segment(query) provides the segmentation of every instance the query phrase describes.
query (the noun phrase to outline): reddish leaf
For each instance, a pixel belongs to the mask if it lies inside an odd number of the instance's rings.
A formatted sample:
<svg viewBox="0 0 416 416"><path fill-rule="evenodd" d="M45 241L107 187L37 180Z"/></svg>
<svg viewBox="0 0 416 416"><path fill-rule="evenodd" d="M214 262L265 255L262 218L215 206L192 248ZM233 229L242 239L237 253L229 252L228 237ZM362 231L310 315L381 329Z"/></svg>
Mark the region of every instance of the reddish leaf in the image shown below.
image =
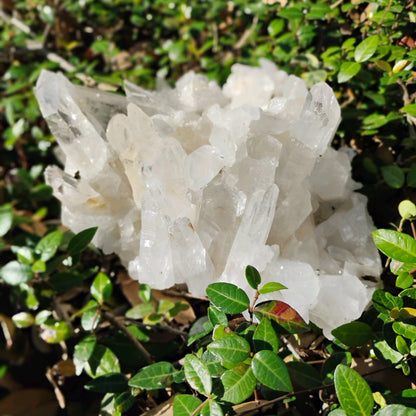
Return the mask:
<svg viewBox="0 0 416 416"><path fill-rule="evenodd" d="M281 301L269 301L262 303L258 304L254 309L254 314L260 321L264 316L274 321L282 327L289 333L297 333L304 332L308 331L309 327L299 314L292 308L287 304Z"/></svg>

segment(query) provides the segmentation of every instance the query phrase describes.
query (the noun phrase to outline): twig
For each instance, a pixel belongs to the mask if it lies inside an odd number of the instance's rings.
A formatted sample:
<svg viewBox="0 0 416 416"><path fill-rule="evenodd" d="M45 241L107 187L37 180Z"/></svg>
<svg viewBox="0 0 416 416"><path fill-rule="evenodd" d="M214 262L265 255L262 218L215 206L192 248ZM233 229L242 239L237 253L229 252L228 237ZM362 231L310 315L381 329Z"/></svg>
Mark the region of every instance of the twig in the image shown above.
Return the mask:
<svg viewBox="0 0 416 416"><path fill-rule="evenodd" d="M55 379L52 372L52 369L48 367L46 373L45 372L46 377L52 386L53 386L55 395L58 402L59 406L62 410L66 408L66 400Z"/></svg>
<svg viewBox="0 0 416 416"><path fill-rule="evenodd" d="M255 29L258 23L259 19L257 15L255 15L252 22L251 26L247 29L246 29L241 37L238 42L234 45L234 49L237 50L242 48L248 40L251 35Z"/></svg>
<svg viewBox="0 0 416 416"><path fill-rule="evenodd" d="M148 364L154 363L154 361L149 353L144 347L138 339L127 329L123 323L119 321L116 317L109 312L101 310L101 315L113 325L123 332L145 358Z"/></svg>
<svg viewBox="0 0 416 416"><path fill-rule="evenodd" d="M209 398L208 398L200 404L192 413L191 416L195 416L199 414L199 412L205 405L209 400Z"/></svg>
<svg viewBox="0 0 416 416"><path fill-rule="evenodd" d="M68 61L55 53L50 51L40 42L28 39L26 42L26 45L29 50L37 50L41 52L49 61L57 63L61 69L67 72L74 72L78 69ZM29 27L18 19L17 18L8 16L4 11L0 9L0 20L5 22L16 27L33 38L37 37L36 36ZM82 73L78 73L74 76L80 80L86 85L91 86L95 86L98 84L94 79L87 75Z"/></svg>
<svg viewBox="0 0 416 416"><path fill-rule="evenodd" d="M334 9L335 8L339 5L343 3L344 0L339 0L334 3L330 5L330 9Z"/></svg>

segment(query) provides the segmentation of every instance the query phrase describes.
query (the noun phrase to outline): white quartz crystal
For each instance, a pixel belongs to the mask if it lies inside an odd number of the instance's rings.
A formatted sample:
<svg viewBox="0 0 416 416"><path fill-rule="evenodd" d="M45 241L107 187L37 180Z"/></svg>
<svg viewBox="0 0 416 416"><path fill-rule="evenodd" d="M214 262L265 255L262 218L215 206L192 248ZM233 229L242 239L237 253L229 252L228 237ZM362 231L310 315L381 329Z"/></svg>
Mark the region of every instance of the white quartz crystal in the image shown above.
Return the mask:
<svg viewBox="0 0 416 416"><path fill-rule="evenodd" d="M62 75L43 70L37 83L36 94L42 112L64 155L65 170L53 166L46 169L45 177L62 203L62 223L76 232L95 225L99 228L93 242L106 253L117 253L133 278L160 289L184 282L194 295L204 295L207 284L219 281L232 282L253 294L244 277L245 266L254 265L262 275L263 283L276 280L289 288L267 296L285 301L297 310L303 318L321 326L328 337L333 328L358 318L370 300L375 284L361 278L372 275L377 282L380 271L380 259L371 239L372 222L366 210L366 198L354 191L359 187L351 178L351 165L346 153L329 147L340 120L340 108L330 87L324 83L317 83L309 92L303 80L279 70L269 61L261 59L259 68L235 64L223 89L216 83L192 72L185 75L171 88L164 84L156 91L149 91L125 82L126 97L73 85Z"/></svg>

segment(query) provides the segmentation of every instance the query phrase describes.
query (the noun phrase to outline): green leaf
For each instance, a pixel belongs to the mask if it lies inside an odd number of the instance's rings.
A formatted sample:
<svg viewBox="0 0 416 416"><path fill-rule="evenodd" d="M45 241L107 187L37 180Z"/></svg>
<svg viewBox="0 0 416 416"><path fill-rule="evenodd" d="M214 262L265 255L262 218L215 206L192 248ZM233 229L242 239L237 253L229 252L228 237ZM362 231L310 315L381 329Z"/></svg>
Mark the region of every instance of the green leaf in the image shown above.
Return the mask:
<svg viewBox="0 0 416 416"><path fill-rule="evenodd" d="M0 207L0 237L2 237L11 229L13 222L13 212L12 205L10 204L5 204Z"/></svg>
<svg viewBox="0 0 416 416"><path fill-rule="evenodd" d="M202 353L201 361L204 362L212 378L213 377L217 377L221 375L223 373L224 369L221 364L221 361L218 356L211 352L212 351L205 350L203 354Z"/></svg>
<svg viewBox="0 0 416 416"><path fill-rule="evenodd" d="M287 289L287 287L279 283L275 282L269 282L265 284L264 284L260 290L259 291L260 294L264 294L271 293L277 291L284 290L282 289Z"/></svg>
<svg viewBox="0 0 416 416"><path fill-rule="evenodd" d="M373 35L365 39L360 43L359 43L355 49L354 58L356 62L360 63L366 61L372 57L376 51L379 43L379 39L378 35Z"/></svg>
<svg viewBox="0 0 416 416"><path fill-rule="evenodd" d="M208 317L213 327L217 325L220 325L226 327L228 326L228 321L227 317L225 313L221 311L213 305L210 305L208 309Z"/></svg>
<svg viewBox="0 0 416 416"><path fill-rule="evenodd" d="M202 403L202 401L196 397L192 395L179 394L175 396L173 404L173 410L174 416L191 416L194 412Z"/></svg>
<svg viewBox="0 0 416 416"><path fill-rule="evenodd" d="M397 321L393 323L393 329L397 334L409 339L413 341L416 340L416 326L410 323L407 323Z"/></svg>
<svg viewBox="0 0 416 416"><path fill-rule="evenodd" d="M324 19L326 18L327 13L331 12L331 9L327 4L323 3L312 4L310 11L306 14L306 18L309 20Z"/></svg>
<svg viewBox="0 0 416 416"><path fill-rule="evenodd" d="M121 373L108 373L98 377L92 380L84 386L86 389L100 393L120 393L124 391L128 388L127 379L125 375Z"/></svg>
<svg viewBox="0 0 416 416"><path fill-rule="evenodd" d="M342 409L338 408L334 410L329 413L328 416L348 416L346 412Z"/></svg>
<svg viewBox="0 0 416 416"><path fill-rule="evenodd" d="M95 300L90 300L84 308L82 309L81 324L84 330L90 331L96 328L101 320L101 316L99 312L99 306Z"/></svg>
<svg viewBox="0 0 416 416"><path fill-rule="evenodd" d="M210 300L214 305L225 313L232 314L237 314L242 312L248 308L250 304L249 299L247 295L243 290L232 284L228 283L213 283L208 286L206 290L208 296Z"/></svg>
<svg viewBox="0 0 416 416"><path fill-rule="evenodd" d="M408 200L404 200L402 201L401 201L398 207L399 212L402 218L405 219L411 219L416 217L416 206L412 201Z"/></svg>
<svg viewBox="0 0 416 416"><path fill-rule="evenodd" d="M402 111L412 116L416 116L416 104L409 104L405 106L404 106L399 110Z"/></svg>
<svg viewBox="0 0 416 416"><path fill-rule="evenodd" d="M195 341L202 338L208 334L213 331L213 326L209 320L208 316L204 316L202 317L197 319L192 326L189 332L188 342L188 346L192 344Z"/></svg>
<svg viewBox="0 0 416 416"><path fill-rule="evenodd" d="M111 349L101 344L96 344L93 350L91 355L88 359L87 363L85 363L84 368L85 371L90 377L94 378L106 374L114 372L120 372L120 368L119 359Z"/></svg>
<svg viewBox="0 0 416 416"><path fill-rule="evenodd" d="M335 370L335 388L338 399L343 409L350 416L367 416L371 415L374 402L372 393L370 388L366 381L354 370L340 363Z"/></svg>
<svg viewBox="0 0 416 416"><path fill-rule="evenodd" d="M15 324L18 328L26 328L31 326L35 321L34 317L29 313L27 312L20 312L12 316L12 319Z"/></svg>
<svg viewBox="0 0 416 416"><path fill-rule="evenodd" d="M69 338L73 331L72 326L69 322L63 321L58 321L53 319L49 319L41 325L41 331L40 336L45 342L54 344L59 342L64 341Z"/></svg>
<svg viewBox="0 0 416 416"><path fill-rule="evenodd" d="M285 26L285 21L281 19L275 19L270 22L268 27L267 30L269 35L273 37L280 33L284 28Z"/></svg>
<svg viewBox="0 0 416 416"><path fill-rule="evenodd" d="M113 291L113 286L108 276L101 272L99 272L95 278L93 282L90 290L91 294L97 301L97 302L101 304L108 300L111 296Z"/></svg>
<svg viewBox="0 0 416 416"><path fill-rule="evenodd" d="M410 273L406 272L402 272L398 274L396 281L396 287L403 289L410 288L408 287L412 286L414 280L412 275Z"/></svg>
<svg viewBox="0 0 416 416"><path fill-rule="evenodd" d="M224 414L221 407L215 400L211 399L206 403L201 410L201 415L204 416L224 416Z"/></svg>
<svg viewBox="0 0 416 416"><path fill-rule="evenodd" d="M381 171L383 178L387 185L393 188L397 189L402 188L405 182L405 176L404 172L399 166L395 165L386 165L388 166L383 166L381 167Z"/></svg>
<svg viewBox="0 0 416 416"><path fill-rule="evenodd" d="M38 243L35 248L35 252L39 255L41 260L45 262L51 259L56 253L58 248L61 243L63 236L63 232L59 229L48 234L41 239Z"/></svg>
<svg viewBox="0 0 416 416"><path fill-rule="evenodd" d="M143 303L141 304L135 305L133 308L129 309L126 313L126 317L132 319L142 319L147 315L153 312L154 312L154 307L152 303Z"/></svg>
<svg viewBox="0 0 416 416"><path fill-rule="evenodd" d="M269 301L258 304L254 309L254 314L260 321L264 316L276 322L288 332L293 333L306 332L309 328L308 326L298 313L295 310L285 303L281 301Z"/></svg>
<svg viewBox="0 0 416 416"><path fill-rule="evenodd" d="M32 279L33 276L31 266L26 264L19 263L18 261L11 261L4 266L0 271L0 276L3 280L5 282L13 286L20 285L18 284L24 283Z"/></svg>
<svg viewBox="0 0 416 416"><path fill-rule="evenodd" d="M396 338L396 348L401 354L405 355L410 353L410 350L406 342L402 336L398 335Z"/></svg>
<svg viewBox="0 0 416 416"><path fill-rule="evenodd" d="M98 228L99 227L91 227L93 228L86 229L75 235L70 241L67 249L68 253L72 256L76 255L80 253L86 249L92 240Z"/></svg>
<svg viewBox="0 0 416 416"><path fill-rule="evenodd" d="M154 364L149 365L143 368L134 376L130 379L128 384L132 387L145 389L149 390L166 388L171 385L174 381L174 377L178 372L170 362L161 361Z"/></svg>
<svg viewBox="0 0 416 416"><path fill-rule="evenodd" d="M210 395L212 388L212 381L211 376L206 365L195 356L191 354L187 354L185 357L184 366L185 376L187 381L193 389L206 396Z"/></svg>
<svg viewBox="0 0 416 416"><path fill-rule="evenodd" d="M88 361L92 355L96 344L96 337L93 335L89 335L82 340L76 345L74 349L73 360L75 367L76 371L76 375L80 375Z"/></svg>
<svg viewBox="0 0 416 416"><path fill-rule="evenodd" d="M376 414L375 412L375 416L416 416L416 410L399 404L392 404L380 409Z"/></svg>
<svg viewBox="0 0 416 416"><path fill-rule="evenodd" d="M256 290L258 286L261 282L261 277L257 269L252 266L248 265L245 270L245 276L247 281L252 288Z"/></svg>
<svg viewBox="0 0 416 416"><path fill-rule="evenodd" d="M344 83L348 81L356 75L358 74L358 73L361 69L361 64L354 62L343 62L338 73L337 78L338 83Z"/></svg>
<svg viewBox="0 0 416 416"><path fill-rule="evenodd" d="M399 297L409 297L415 300L416 300L416 288L408 288L399 293ZM403 304L403 299L402 302L400 306L399 306L400 308Z"/></svg>
<svg viewBox="0 0 416 416"><path fill-rule="evenodd" d="M271 351L265 350L256 353L252 359L251 366L254 375L259 382L274 390L289 392L293 391L293 387L289 375L286 365L278 355Z"/></svg>
<svg viewBox="0 0 416 416"><path fill-rule="evenodd" d="M349 347L354 347L361 346L365 344L371 339L372 335L372 328L368 324L361 322L351 322L334 329L331 333L341 342Z"/></svg>
<svg viewBox="0 0 416 416"><path fill-rule="evenodd" d="M373 232L373 238L377 248L387 256L395 260L402 262L407 262L416 263L416 241L410 235L392 230L384 229L378 229Z"/></svg>
<svg viewBox="0 0 416 416"><path fill-rule="evenodd" d="M286 19L302 19L303 15L302 11L300 8L294 7L289 7L285 8L282 8L278 13L279 16Z"/></svg>
<svg viewBox="0 0 416 416"><path fill-rule="evenodd" d="M383 340L374 343L374 351L378 359L383 360L392 364L394 364L398 362L402 359L402 354L390 347L387 341Z"/></svg>
<svg viewBox="0 0 416 416"><path fill-rule="evenodd" d="M210 351L220 357L221 360L226 362L233 363L239 363L243 361L248 358L250 351L250 346L248 342L243 338L239 336L231 336L227 337L221 338L211 343L207 347L208 351Z"/></svg>
<svg viewBox="0 0 416 416"><path fill-rule="evenodd" d="M139 297L144 301L142 302L147 303L151 301L153 297L152 292L150 285L141 283L139 287Z"/></svg>
<svg viewBox="0 0 416 416"><path fill-rule="evenodd" d="M287 363L287 368L289 372L291 380L296 384L305 389L317 387L322 385L322 379L319 372L311 365L305 362L296 361L292 361Z"/></svg>
<svg viewBox="0 0 416 416"><path fill-rule="evenodd" d="M250 366L243 364L225 372L221 378L225 393L222 398L225 401L235 404L241 403L249 397L254 391L256 384L256 379Z"/></svg>
<svg viewBox="0 0 416 416"><path fill-rule="evenodd" d="M277 353L279 346L279 342L278 337L269 319L267 318L263 318L258 325L253 335L253 339L254 349L257 352L263 350L270 350Z"/></svg>

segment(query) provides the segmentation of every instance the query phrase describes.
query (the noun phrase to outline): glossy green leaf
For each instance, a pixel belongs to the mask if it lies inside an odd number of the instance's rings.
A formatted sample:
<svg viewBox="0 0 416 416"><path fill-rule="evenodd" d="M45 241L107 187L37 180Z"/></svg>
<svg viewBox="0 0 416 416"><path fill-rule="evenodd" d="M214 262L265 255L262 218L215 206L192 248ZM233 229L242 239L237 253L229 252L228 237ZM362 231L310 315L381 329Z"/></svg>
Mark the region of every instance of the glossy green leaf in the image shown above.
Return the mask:
<svg viewBox="0 0 416 416"><path fill-rule="evenodd" d="M0 276L4 282L10 285L15 286L28 281L32 279L33 275L30 265L20 263L17 261L12 261L3 266L0 270Z"/></svg>
<svg viewBox="0 0 416 416"><path fill-rule="evenodd" d="M333 410L327 415L330 416L348 416L346 412L342 409L340 408L338 408Z"/></svg>
<svg viewBox="0 0 416 416"><path fill-rule="evenodd" d="M132 319L142 319L147 315L153 312L154 312L154 307L152 303L143 303L141 304L135 305L133 308L129 309L126 313L126 317Z"/></svg>
<svg viewBox="0 0 416 416"><path fill-rule="evenodd" d="M95 300L90 300L84 307L82 310L81 323L84 330L89 331L93 330L97 327L101 320L101 316L99 312L100 308L98 304Z"/></svg>
<svg viewBox="0 0 416 416"><path fill-rule="evenodd" d="M377 248L387 256L395 260L403 262L409 262L416 263L416 240L410 236L410 235L392 230L384 229L378 229L373 232L373 238Z"/></svg>
<svg viewBox="0 0 416 416"><path fill-rule="evenodd" d="M188 346L190 345L197 340L202 338L208 334L213 331L213 326L209 320L208 316L204 316L202 317L197 319L192 326L189 332L188 342Z"/></svg>
<svg viewBox="0 0 416 416"><path fill-rule="evenodd" d="M222 398L225 401L235 404L241 403L242 402L252 395L256 386L256 379L250 366L243 364L225 372L221 378L222 383L224 387L224 394Z"/></svg>
<svg viewBox="0 0 416 416"><path fill-rule="evenodd" d="M265 284L259 289L259 293L261 294L265 294L274 292L279 291L285 289L287 289L287 287L277 282L269 282Z"/></svg>
<svg viewBox="0 0 416 416"><path fill-rule="evenodd" d="M397 334L409 339L413 341L416 340L416 325L409 323L402 322L398 321L397 321L393 323L393 329Z"/></svg>
<svg viewBox="0 0 416 416"><path fill-rule="evenodd" d="M416 288L411 287L413 288L408 288L399 293L399 296L400 298L405 297L409 297L415 300L416 300ZM403 303L399 306L401 307L403 304Z"/></svg>
<svg viewBox="0 0 416 416"><path fill-rule="evenodd" d="M126 390L128 386L127 379L125 375L121 373L108 373L98 377L88 382L85 386L86 389L100 393L120 393Z"/></svg>
<svg viewBox="0 0 416 416"><path fill-rule="evenodd" d="M129 386L137 388L147 389L149 390L165 388L172 384L175 376L178 372L170 362L161 361L154 364L149 365L143 368L135 375L129 380Z"/></svg>
<svg viewBox="0 0 416 416"><path fill-rule="evenodd" d="M202 404L202 401L196 397L192 395L183 394L179 394L175 396L173 404L173 412L174 416L189 416L193 415L194 411Z"/></svg>
<svg viewBox="0 0 416 416"><path fill-rule="evenodd" d="M228 283L213 283L208 286L206 290L208 296L210 300L214 305L225 313L233 314L237 314L242 312L248 308L250 304L249 299L247 295L243 290L232 284Z"/></svg>
<svg viewBox="0 0 416 416"><path fill-rule="evenodd" d="M0 237L2 237L11 229L13 222L13 212L12 205L10 204L5 204L0 207Z"/></svg>
<svg viewBox="0 0 416 416"><path fill-rule="evenodd" d="M409 408L405 406L398 404L390 404L392 405L388 405L382 409L381 409L375 413L375 416L416 416L416 409Z"/></svg>
<svg viewBox="0 0 416 416"><path fill-rule="evenodd" d="M250 350L250 346L248 342L243 338L239 336L227 336L210 343L207 347L208 351L210 351L220 357L221 360L227 362L232 363L236 363L243 362L249 356Z"/></svg>
<svg viewBox="0 0 416 416"><path fill-rule="evenodd" d="M341 342L349 347L354 347L361 346L367 343L371 339L372 335L372 328L368 324L361 322L351 322L334 329L331 333Z"/></svg>
<svg viewBox="0 0 416 416"><path fill-rule="evenodd" d="M221 375L224 371L224 368L222 367L220 358L209 350L205 350L203 354L202 355L201 360L206 366L212 378L213 377L217 377Z"/></svg>
<svg viewBox="0 0 416 416"><path fill-rule="evenodd" d="M224 414L221 407L215 400L211 399L206 402L206 403L201 410L201 416L224 416Z"/></svg>
<svg viewBox="0 0 416 416"><path fill-rule="evenodd" d="M405 355L410 353L410 350L406 342L402 336L398 335L396 338L396 348L401 354Z"/></svg>
<svg viewBox="0 0 416 416"><path fill-rule="evenodd" d="M343 409L350 416L367 416L371 415L374 402L373 396L370 388L366 381L354 370L349 367L342 364L339 364L336 369L334 378L336 394Z"/></svg>
<svg viewBox="0 0 416 416"><path fill-rule="evenodd" d="M389 346L389 345L386 340L382 340L374 343L374 351L379 360L383 360L392 364L394 364L398 362L402 359L402 354L397 351Z"/></svg>
<svg viewBox="0 0 416 416"><path fill-rule="evenodd" d="M39 255L41 260L46 262L52 258L56 253L62 240L63 236L63 232L59 229L48 234L41 239L38 243L35 248L35 252Z"/></svg>
<svg viewBox="0 0 416 416"><path fill-rule="evenodd" d="M49 319L41 325L41 329L40 336L45 342L54 344L59 342L64 341L69 338L73 331L72 325L65 321L60 321L52 319Z"/></svg>
<svg viewBox="0 0 416 416"><path fill-rule="evenodd" d="M206 396L207 396L211 393L212 385L212 380L208 369L204 363L200 359L190 353L185 356L184 366L185 376L187 381L193 389Z"/></svg>
<svg viewBox="0 0 416 416"><path fill-rule="evenodd" d="M286 365L278 355L272 351L264 350L256 353L252 359L251 366L254 375L259 382L274 390L289 392L293 391L293 387L289 375Z"/></svg>
<svg viewBox="0 0 416 416"><path fill-rule="evenodd" d="M114 406L117 412L124 413L126 412L134 405L135 401L135 396L132 395L130 391L125 391L120 394L116 395L114 402Z"/></svg>
<svg viewBox="0 0 416 416"><path fill-rule="evenodd" d="M70 241L67 249L68 253L72 256L76 255L80 253L86 249L92 240L98 228L99 227L93 227L84 230L74 236Z"/></svg>
<svg viewBox="0 0 416 416"><path fill-rule="evenodd" d="M113 286L109 277L100 271L95 278L93 282L90 290L91 294L100 304L106 301L111 297L113 290Z"/></svg>
<svg viewBox="0 0 416 416"><path fill-rule="evenodd" d="M87 362L84 366L85 371L90 377L94 378L106 374L114 372L120 372L120 366L119 359L111 349L101 344L96 344ZM90 346L86 346L88 351L85 353L89 353Z"/></svg>
<svg viewBox="0 0 416 416"><path fill-rule="evenodd" d="M343 62L338 73L337 78L338 83L344 83L348 81L356 75L358 74L361 69L361 65L359 63L355 62Z"/></svg>
<svg viewBox="0 0 416 416"><path fill-rule="evenodd" d="M210 305L208 309L208 317L210 321L213 326L217 325L221 325L225 327L228 326L228 321L227 317L225 313L221 311L213 305Z"/></svg>
<svg viewBox="0 0 416 416"><path fill-rule="evenodd" d="M153 297L152 292L150 285L141 283L139 286L139 297L144 301L142 302L147 303L151 301Z"/></svg>
<svg viewBox="0 0 416 416"><path fill-rule="evenodd" d="M397 274L401 273L402 272L410 272L416 269L416 263L400 262L395 260L391 260L390 265L390 269L392 273Z"/></svg>
<svg viewBox="0 0 416 416"><path fill-rule="evenodd" d="M292 382L296 384L305 389L317 387L322 385L322 379L320 374L316 368L309 364L305 362L297 361L293 361L286 364Z"/></svg>
<svg viewBox="0 0 416 416"><path fill-rule="evenodd" d="M279 342L278 337L269 319L264 317L257 326L253 335L253 340L254 350L258 352L262 350L270 350L277 353L279 346Z"/></svg>
<svg viewBox="0 0 416 416"><path fill-rule="evenodd" d="M366 61L372 57L376 51L380 40L378 35L374 35L368 37L358 44L355 49L354 58L356 62L360 63Z"/></svg>
<svg viewBox="0 0 416 416"><path fill-rule="evenodd" d="M96 337L93 335L89 335L82 340L76 345L74 349L73 360L75 367L76 371L76 375L80 375L88 361L92 355L96 344Z"/></svg>
<svg viewBox="0 0 416 416"><path fill-rule="evenodd" d="M406 272L402 272L398 274L396 281L396 287L403 289L406 289L413 285L414 280L413 276L410 273Z"/></svg>
<svg viewBox="0 0 416 416"><path fill-rule="evenodd" d="M397 189L402 188L405 183L405 176L404 172L399 166L395 165L387 165L381 167L381 173L386 184L391 187Z"/></svg>
<svg viewBox="0 0 416 416"><path fill-rule="evenodd" d="M252 266L248 265L245 270L245 276L247 281L252 288L256 290L259 285L261 282L261 277L257 269Z"/></svg>
<svg viewBox="0 0 416 416"><path fill-rule="evenodd" d="M269 301L258 304L254 309L254 313L256 317L260 320L265 317L276 322L288 332L293 333L306 332L309 328L308 326L299 314L295 310L285 303L281 301Z"/></svg>
<svg viewBox="0 0 416 416"><path fill-rule="evenodd" d="M25 312L22 311L12 316L12 319L15 324L18 328L26 328L31 326L35 321L35 319L31 313Z"/></svg>

